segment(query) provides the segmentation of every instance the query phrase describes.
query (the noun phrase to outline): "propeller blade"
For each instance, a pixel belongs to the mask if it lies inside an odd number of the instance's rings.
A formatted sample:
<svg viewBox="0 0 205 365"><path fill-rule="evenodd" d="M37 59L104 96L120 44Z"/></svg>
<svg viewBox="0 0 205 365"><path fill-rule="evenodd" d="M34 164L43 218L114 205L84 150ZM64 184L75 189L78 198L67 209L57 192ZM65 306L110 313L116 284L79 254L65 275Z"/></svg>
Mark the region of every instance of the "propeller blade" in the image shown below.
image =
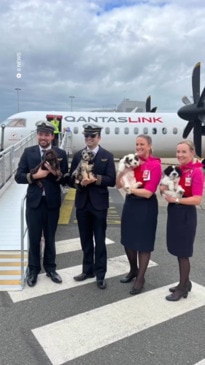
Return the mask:
<svg viewBox="0 0 205 365"><path fill-rule="evenodd" d="M187 138L189 134L193 128L194 126L194 122L193 121L189 121L186 126L183 132L183 138Z"/></svg>
<svg viewBox="0 0 205 365"><path fill-rule="evenodd" d="M145 107L146 108L146 112L150 112L151 108L151 96L148 96L146 100Z"/></svg>
<svg viewBox="0 0 205 365"><path fill-rule="evenodd" d="M197 121L196 122L194 128L194 139L195 151L197 156L201 157L202 142L201 139L201 128L202 130L201 123Z"/></svg>
<svg viewBox="0 0 205 365"><path fill-rule="evenodd" d="M204 107L205 105L205 88L204 88L202 93L198 102L197 107Z"/></svg>
<svg viewBox="0 0 205 365"><path fill-rule="evenodd" d="M187 98L189 97L185 96L183 97L182 98L182 102L186 105L192 104L191 103L191 101Z"/></svg>
<svg viewBox="0 0 205 365"><path fill-rule="evenodd" d="M151 110L152 113L156 112L157 108L158 107L153 107Z"/></svg>
<svg viewBox="0 0 205 365"><path fill-rule="evenodd" d="M197 104L199 100L200 96L200 62L198 62L195 66L193 70L192 77L192 82L193 98L195 104Z"/></svg>

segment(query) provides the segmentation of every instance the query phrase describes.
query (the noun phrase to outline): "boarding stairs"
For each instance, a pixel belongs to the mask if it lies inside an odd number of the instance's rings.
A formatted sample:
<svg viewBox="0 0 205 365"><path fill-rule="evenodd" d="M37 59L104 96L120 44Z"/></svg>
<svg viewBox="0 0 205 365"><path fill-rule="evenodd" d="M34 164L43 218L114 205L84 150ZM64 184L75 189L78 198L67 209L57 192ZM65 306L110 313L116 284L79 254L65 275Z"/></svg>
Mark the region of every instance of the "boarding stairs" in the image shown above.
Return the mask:
<svg viewBox="0 0 205 365"><path fill-rule="evenodd" d="M16 144L0 152L0 291L22 290L24 288L26 275L28 254L28 241L27 228L25 220L25 200L27 185L15 183L14 177L18 164L20 158L25 148L36 144L36 132L33 132ZM66 132L61 141L60 147L67 151L70 145L69 136Z"/></svg>

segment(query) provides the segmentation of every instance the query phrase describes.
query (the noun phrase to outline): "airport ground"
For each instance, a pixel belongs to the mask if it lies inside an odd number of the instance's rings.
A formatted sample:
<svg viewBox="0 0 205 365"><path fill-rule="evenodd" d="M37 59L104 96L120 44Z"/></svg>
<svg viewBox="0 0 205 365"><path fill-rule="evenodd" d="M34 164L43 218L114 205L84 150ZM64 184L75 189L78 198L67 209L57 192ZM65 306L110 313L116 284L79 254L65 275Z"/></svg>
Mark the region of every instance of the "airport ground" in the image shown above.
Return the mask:
<svg viewBox="0 0 205 365"><path fill-rule="evenodd" d="M63 277L63 284L59 285L52 283L43 272L39 276L37 285L33 288L25 287L23 291L15 292L0 292L0 332L1 336L0 355L0 365L129 365L133 364L142 365L205 365L205 245L204 241L205 231L205 202L197 209L198 215L198 227L193 258L191 260L191 279L194 287L187 298L175 303L165 301L165 297L168 293L168 288L178 281L178 267L176 258L167 253L166 246L166 203L158 193L159 205L159 214L155 250L152 254L151 262L146 274L146 280L144 288L141 294L136 296L130 296L129 291L131 284L121 284L120 279L129 268L120 241L120 219L124 198L118 190L113 187L110 191L110 206L108 218L107 239L108 261L107 290L99 290L96 285L95 279L90 279L78 284L73 280L73 276L81 272L81 265L82 255L79 242L72 191L66 193L64 198L65 212L61 216L56 236L58 273ZM70 212L67 217L65 211Z"/></svg>

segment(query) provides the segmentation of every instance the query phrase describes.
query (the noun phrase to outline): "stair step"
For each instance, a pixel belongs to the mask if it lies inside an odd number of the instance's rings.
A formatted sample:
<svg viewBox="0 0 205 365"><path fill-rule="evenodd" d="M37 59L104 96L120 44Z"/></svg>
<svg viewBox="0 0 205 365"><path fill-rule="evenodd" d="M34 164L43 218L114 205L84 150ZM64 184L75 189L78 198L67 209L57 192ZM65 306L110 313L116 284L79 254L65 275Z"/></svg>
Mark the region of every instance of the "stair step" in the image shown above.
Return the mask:
<svg viewBox="0 0 205 365"><path fill-rule="evenodd" d="M23 287L21 279L21 252L19 251L0 251L0 291L21 290L23 289ZM28 262L28 255L27 251L25 252L24 253L24 264L23 262L24 270L24 276L25 274Z"/></svg>

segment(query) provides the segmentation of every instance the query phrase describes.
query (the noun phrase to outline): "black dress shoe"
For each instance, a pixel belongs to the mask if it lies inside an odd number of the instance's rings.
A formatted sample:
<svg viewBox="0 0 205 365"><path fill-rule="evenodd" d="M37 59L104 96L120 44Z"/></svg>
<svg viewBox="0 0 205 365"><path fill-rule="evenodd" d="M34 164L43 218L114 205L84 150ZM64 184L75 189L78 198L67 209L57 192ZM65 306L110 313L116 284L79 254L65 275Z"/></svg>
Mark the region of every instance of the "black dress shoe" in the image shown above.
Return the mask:
<svg viewBox="0 0 205 365"><path fill-rule="evenodd" d="M128 283L132 281L137 275L137 274L128 273L128 274L121 279L120 280L121 283Z"/></svg>
<svg viewBox="0 0 205 365"><path fill-rule="evenodd" d="M188 292L186 288L184 290L178 289L174 292L171 294L167 296L166 295L166 300L171 301L177 301L181 299L183 296L183 298L187 298L188 294Z"/></svg>
<svg viewBox="0 0 205 365"><path fill-rule="evenodd" d="M134 285L130 291L130 294L133 295L135 295L140 294L140 293L142 290L144 286L145 280L144 280L142 285L140 287L136 288L135 287Z"/></svg>
<svg viewBox="0 0 205 365"><path fill-rule="evenodd" d="M140 288L135 288L133 287L130 291L130 293L131 295L135 295L140 294L141 290L142 292L143 286Z"/></svg>
<svg viewBox="0 0 205 365"><path fill-rule="evenodd" d="M188 281L186 285L186 288L188 292L190 292L192 288L192 282L190 281ZM177 285L177 286L169 288L169 290L172 294L173 293L178 289L179 285Z"/></svg>
<svg viewBox="0 0 205 365"><path fill-rule="evenodd" d="M32 273L28 275L27 280L27 284L31 287L32 287L36 284L38 275L37 273Z"/></svg>
<svg viewBox="0 0 205 365"><path fill-rule="evenodd" d="M77 281L83 281L89 278L92 278L96 275L92 274L81 273L80 275L76 276L74 276L74 280Z"/></svg>
<svg viewBox="0 0 205 365"><path fill-rule="evenodd" d="M53 271L49 272L47 272L46 275L51 278L52 281L59 284L62 283L62 280L60 276L57 272Z"/></svg>
<svg viewBox="0 0 205 365"><path fill-rule="evenodd" d="M100 289L105 289L107 286L105 279L101 280L97 280L97 287Z"/></svg>

